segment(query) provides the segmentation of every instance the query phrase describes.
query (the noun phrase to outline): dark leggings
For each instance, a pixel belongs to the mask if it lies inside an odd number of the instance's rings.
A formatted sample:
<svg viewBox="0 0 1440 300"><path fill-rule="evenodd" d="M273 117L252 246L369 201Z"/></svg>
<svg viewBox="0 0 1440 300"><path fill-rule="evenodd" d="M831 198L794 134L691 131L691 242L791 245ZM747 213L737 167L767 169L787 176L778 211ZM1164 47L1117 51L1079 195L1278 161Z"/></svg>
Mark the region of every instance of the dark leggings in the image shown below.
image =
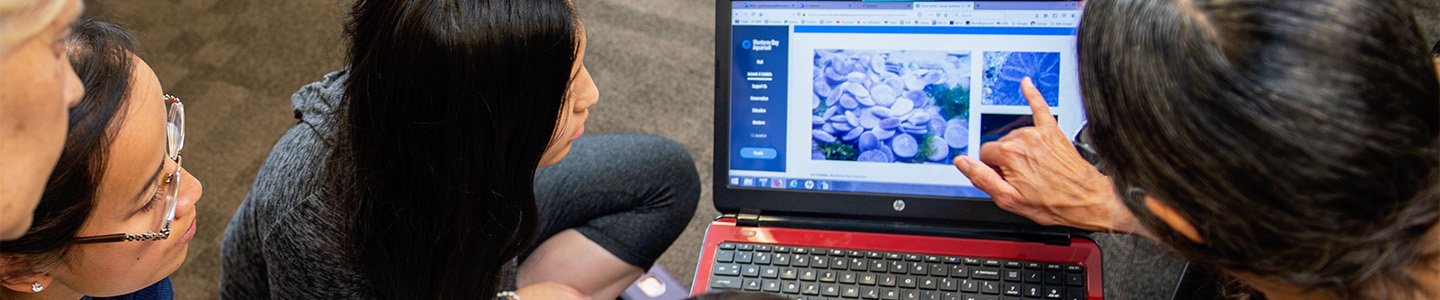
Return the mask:
<svg viewBox="0 0 1440 300"><path fill-rule="evenodd" d="M643 270L648 269L682 232L694 212L700 192L698 174L689 153L676 142L657 136L625 134L588 136L575 140L569 153L559 164L539 169L536 174L535 189L541 220L539 234L533 245L520 258L521 262L543 242L561 231L572 228L624 261Z"/></svg>

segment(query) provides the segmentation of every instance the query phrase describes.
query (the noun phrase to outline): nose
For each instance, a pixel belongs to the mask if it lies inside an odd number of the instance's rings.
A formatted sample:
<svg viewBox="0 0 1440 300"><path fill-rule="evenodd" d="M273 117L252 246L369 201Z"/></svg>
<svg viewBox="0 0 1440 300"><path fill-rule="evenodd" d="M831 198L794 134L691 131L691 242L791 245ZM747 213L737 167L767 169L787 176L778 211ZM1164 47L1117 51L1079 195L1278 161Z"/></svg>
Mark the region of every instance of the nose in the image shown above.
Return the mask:
<svg viewBox="0 0 1440 300"><path fill-rule="evenodd" d="M62 95L64 103L67 108L74 107L82 98L84 94L84 89L83 84L78 78L78 76L66 58L61 59L65 61L63 69L61 70L62 82Z"/></svg>
<svg viewBox="0 0 1440 300"><path fill-rule="evenodd" d="M203 193L203 187L201 182L185 169L182 166L180 176L180 190L177 196L176 218L194 213L195 204L199 201Z"/></svg>

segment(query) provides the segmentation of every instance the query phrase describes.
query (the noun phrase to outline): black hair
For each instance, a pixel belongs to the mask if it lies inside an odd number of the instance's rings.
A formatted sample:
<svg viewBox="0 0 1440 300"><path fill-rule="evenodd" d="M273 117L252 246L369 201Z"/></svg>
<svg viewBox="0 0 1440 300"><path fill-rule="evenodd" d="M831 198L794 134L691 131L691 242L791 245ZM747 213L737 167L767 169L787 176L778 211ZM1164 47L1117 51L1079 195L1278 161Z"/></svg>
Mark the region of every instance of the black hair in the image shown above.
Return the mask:
<svg viewBox="0 0 1440 300"><path fill-rule="evenodd" d="M1093 142L1126 205L1158 239L1195 263L1235 272L1244 272L1311 291L1325 291L1356 299L1399 299L1434 283L1416 282L1407 269L1435 260L1437 253L1423 253L1428 233L1440 223L1440 92L1434 63L1412 15L1394 0L1194 0L1188 1L1090 0L1081 23L1077 47L1082 91ZM1194 242L1167 226L1145 205L1145 194L1170 207L1194 226L1203 242Z"/></svg>
<svg viewBox="0 0 1440 300"><path fill-rule="evenodd" d="M132 55L135 39L127 29L113 23L91 18L81 18L74 23L66 44L67 55L84 88L84 94L81 100L69 110L68 130L63 150L55 168L48 178L40 201L35 211L32 227L19 239L3 242L0 252L19 255L27 266L9 274L0 274L0 280L8 280L10 276L33 272L42 272L63 259L74 244L73 240L85 223L96 204L95 197L106 169L108 152L121 125L133 82L135 62Z"/></svg>
<svg viewBox="0 0 1440 300"><path fill-rule="evenodd" d="M532 186L535 171L556 130L579 49L579 22L573 7L565 0L359 0L353 5L346 33L351 41L348 56L350 67L342 104L335 120L340 126L338 148L327 162L330 189L348 212L348 237L377 296L391 299L441 299L487 297L496 293L504 266L533 241L539 220Z"/></svg>

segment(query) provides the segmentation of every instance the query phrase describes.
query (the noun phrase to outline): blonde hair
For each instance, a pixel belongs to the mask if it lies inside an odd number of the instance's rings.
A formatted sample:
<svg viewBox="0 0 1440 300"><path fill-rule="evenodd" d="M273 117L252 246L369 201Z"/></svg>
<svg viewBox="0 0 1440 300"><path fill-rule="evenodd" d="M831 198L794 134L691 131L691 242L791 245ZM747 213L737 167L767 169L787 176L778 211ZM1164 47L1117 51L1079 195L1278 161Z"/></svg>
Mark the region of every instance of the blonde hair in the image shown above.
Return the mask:
<svg viewBox="0 0 1440 300"><path fill-rule="evenodd" d="M19 43L26 40L47 27L60 15L66 3L73 0L0 0L0 54L6 53L10 48Z"/></svg>

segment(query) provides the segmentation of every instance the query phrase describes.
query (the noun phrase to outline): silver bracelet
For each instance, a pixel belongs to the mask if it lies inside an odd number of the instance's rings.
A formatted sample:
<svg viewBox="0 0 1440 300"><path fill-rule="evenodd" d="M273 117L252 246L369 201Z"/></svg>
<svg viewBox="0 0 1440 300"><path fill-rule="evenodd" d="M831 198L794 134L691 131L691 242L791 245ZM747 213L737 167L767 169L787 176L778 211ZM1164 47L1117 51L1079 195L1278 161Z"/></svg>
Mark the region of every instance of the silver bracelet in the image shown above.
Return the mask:
<svg viewBox="0 0 1440 300"><path fill-rule="evenodd" d="M521 300L521 298L513 291L503 291L496 294L496 298L500 299L509 300Z"/></svg>

